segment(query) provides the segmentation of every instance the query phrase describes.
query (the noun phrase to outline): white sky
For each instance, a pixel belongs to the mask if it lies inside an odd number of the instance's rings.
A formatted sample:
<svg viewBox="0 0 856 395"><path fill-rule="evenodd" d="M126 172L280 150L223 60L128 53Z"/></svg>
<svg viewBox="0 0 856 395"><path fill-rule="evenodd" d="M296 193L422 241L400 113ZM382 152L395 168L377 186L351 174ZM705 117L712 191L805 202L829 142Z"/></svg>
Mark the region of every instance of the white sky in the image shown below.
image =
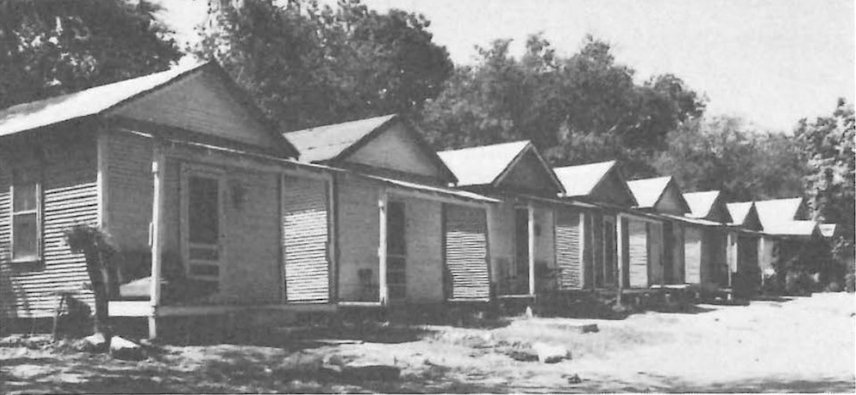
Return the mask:
<svg viewBox="0 0 856 395"><path fill-rule="evenodd" d="M611 43L618 62L636 69L638 79L643 80L654 74L673 73L685 80L691 88L708 96L708 115L737 115L761 127L777 130L791 130L799 118L831 114L838 96L854 101L854 54L856 47L854 28L854 2L846 0L482 0L364 0L372 9L398 8L423 14L430 20L435 42L446 47L455 63L471 63L476 53L475 45L486 46L495 38L514 38L513 50L519 55L528 34L543 32L561 54L569 55L577 51L587 33ZM161 0L165 7L164 21L177 31L179 41L193 40L192 27L204 17L206 0Z"/></svg>

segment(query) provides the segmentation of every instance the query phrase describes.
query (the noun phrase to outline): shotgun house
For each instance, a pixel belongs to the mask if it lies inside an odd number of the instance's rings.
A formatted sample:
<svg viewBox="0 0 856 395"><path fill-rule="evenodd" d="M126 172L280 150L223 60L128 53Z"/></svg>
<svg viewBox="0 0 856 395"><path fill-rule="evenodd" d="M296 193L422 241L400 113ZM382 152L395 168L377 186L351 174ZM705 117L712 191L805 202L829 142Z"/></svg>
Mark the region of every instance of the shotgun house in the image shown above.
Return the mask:
<svg viewBox="0 0 856 395"><path fill-rule="evenodd" d="M89 283L83 255L72 253L63 238L63 231L76 224L97 226L106 231L117 251L113 261L118 268L119 287L111 292L110 316L148 317L150 336L157 336L157 321L162 317L233 312L303 309L329 310L332 306L329 216L329 170L296 162L297 150L287 142L217 64L208 63L188 68L176 69L13 107L0 112L0 142L2 162L0 181L0 288L3 317L50 317L57 305L56 293L67 293L89 304L93 298L82 284Z"/></svg>
<svg viewBox="0 0 856 395"><path fill-rule="evenodd" d="M639 248L631 248L630 262L630 283L641 285L646 283L649 285L684 284L684 225L683 216L689 213L690 209L676 181L670 176L630 181L628 184L638 204L636 209L660 215L660 221L644 223L635 220L628 229L630 241L638 240ZM647 261L647 271L642 265ZM645 248L640 247L644 240Z"/></svg>
<svg viewBox="0 0 856 395"><path fill-rule="evenodd" d="M636 200L627 185L616 161L609 161L573 166L562 167L554 169L566 192L562 198L566 203L557 214L556 230L557 250L557 265L560 269L560 290L601 289L610 290L628 285L626 265L628 255L627 230L630 208L636 205ZM618 278L624 278L623 284L618 284ZM618 262L626 262L620 269Z"/></svg>
<svg viewBox="0 0 856 395"><path fill-rule="evenodd" d="M737 245L735 276L732 280L734 292L744 295L750 295L758 290L761 280L761 269L759 265L759 247L762 234L762 227L754 202L740 202L738 203L727 203L727 207L737 234Z"/></svg>
<svg viewBox="0 0 856 395"><path fill-rule="evenodd" d="M696 286L707 292L726 289L730 286L729 253L729 236L732 232L728 224L733 222L719 191L708 191L704 192L685 193L684 197L691 210L690 214L686 214L685 236L685 283Z"/></svg>
<svg viewBox="0 0 856 395"><path fill-rule="evenodd" d="M557 286L557 272L554 227L556 221L554 205L559 202L558 195L564 191L556 176L533 145L527 141L514 142L439 152L440 157L458 178L458 187L497 198L502 202L490 207L488 218L488 228L490 236L491 280L496 296L500 298L533 298L538 293L554 290Z"/></svg>
<svg viewBox="0 0 856 395"><path fill-rule="evenodd" d="M337 169L332 180L335 263L336 297L340 306L386 306L435 303L450 301L489 301L488 229L487 206L498 201L474 193L449 188L459 181L424 139L414 124L397 114L378 117L290 132L283 135L301 151L301 161Z"/></svg>
<svg viewBox="0 0 856 395"><path fill-rule="evenodd" d="M759 241L759 265L764 277L774 274L776 266L794 257L801 249L822 237L817 222L809 220L809 210L803 198L796 198L776 199L754 202L763 231L762 235Z"/></svg>

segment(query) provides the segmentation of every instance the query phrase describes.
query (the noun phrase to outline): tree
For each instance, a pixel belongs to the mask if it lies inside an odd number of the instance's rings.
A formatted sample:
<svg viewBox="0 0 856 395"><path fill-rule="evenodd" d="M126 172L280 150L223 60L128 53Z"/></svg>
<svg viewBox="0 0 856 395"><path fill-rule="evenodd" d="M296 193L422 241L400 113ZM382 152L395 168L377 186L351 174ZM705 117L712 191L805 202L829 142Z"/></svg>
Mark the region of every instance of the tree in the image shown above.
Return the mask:
<svg viewBox="0 0 856 395"><path fill-rule="evenodd" d="M660 174L673 175L685 191L722 190L728 201L744 201L791 196L803 196L802 178L805 171L799 146L787 135L760 132L750 129L739 118L720 117L711 119L697 119L684 123L668 135L668 149L657 156L654 165Z"/></svg>
<svg viewBox="0 0 856 395"><path fill-rule="evenodd" d="M539 35L532 35L527 41L525 54L518 59L509 54L510 40L497 40L489 48L479 48L480 59L475 66L459 66L439 97L426 105L422 124L429 140L439 149L454 148L522 139L530 139L554 165L576 164L609 159L622 159L636 173L649 175L654 173L649 161L652 155L665 148L667 132L684 122L701 115L704 109L704 101L678 78L671 75L657 76L642 85L634 83L632 69L616 63L608 43L588 37L579 52L569 57L558 56L549 42Z"/></svg>
<svg viewBox="0 0 856 395"><path fill-rule="evenodd" d="M182 55L172 39L167 38L168 31L153 17L158 7L146 0L134 2L118 0L59 0L49 1L27 0L0 0L0 108L70 92L164 70Z"/></svg>
<svg viewBox="0 0 856 395"><path fill-rule="evenodd" d="M202 26L203 40L192 51L200 58L218 60L237 81L253 95L263 109L286 129L290 130L388 113L418 114L426 100L439 94L444 81L451 75L453 67L445 49L432 42L432 36L428 31L429 21L422 16L398 10L382 13L371 10L357 0L339 1L335 8L312 1L294 0L283 3L273 0L247 0L236 6L226 2L210 2L208 25Z"/></svg>
<svg viewBox="0 0 856 395"><path fill-rule="evenodd" d="M843 99L839 99L837 106L831 116L819 117L813 122L809 122L805 119L801 120L796 127L795 136L798 142L804 148L809 170L805 177L809 202L816 220L836 224L841 227L841 237L834 241L834 248L833 252L842 272L846 264L852 277L853 273L854 221L856 214L854 203L856 191L855 174L854 139L856 135L853 104L849 104Z"/></svg>

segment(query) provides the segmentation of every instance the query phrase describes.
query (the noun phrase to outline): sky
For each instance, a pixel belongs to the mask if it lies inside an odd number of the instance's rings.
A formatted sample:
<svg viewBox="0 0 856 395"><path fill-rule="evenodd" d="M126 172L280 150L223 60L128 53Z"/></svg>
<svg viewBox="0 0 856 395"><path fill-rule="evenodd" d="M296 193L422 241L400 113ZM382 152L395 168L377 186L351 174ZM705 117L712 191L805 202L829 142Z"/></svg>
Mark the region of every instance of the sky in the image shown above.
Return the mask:
<svg viewBox="0 0 856 395"><path fill-rule="evenodd" d="M643 81L654 75L672 73L683 79L692 89L708 97L708 116L738 116L761 129L777 131L791 131L798 120L831 114L840 96L853 104L856 81L854 62L856 43L854 0L472 0L362 0L371 8L380 11L396 8L423 14L430 20L435 43L446 47L456 64L474 63L477 46L488 46L493 39L513 39L512 49L516 55L522 53L527 35L541 32L562 55L570 55L579 50L587 33L610 43L617 61L636 70L636 80ZM175 32L179 42L194 41L193 26L204 18L206 0L161 0L165 8L162 18Z"/></svg>

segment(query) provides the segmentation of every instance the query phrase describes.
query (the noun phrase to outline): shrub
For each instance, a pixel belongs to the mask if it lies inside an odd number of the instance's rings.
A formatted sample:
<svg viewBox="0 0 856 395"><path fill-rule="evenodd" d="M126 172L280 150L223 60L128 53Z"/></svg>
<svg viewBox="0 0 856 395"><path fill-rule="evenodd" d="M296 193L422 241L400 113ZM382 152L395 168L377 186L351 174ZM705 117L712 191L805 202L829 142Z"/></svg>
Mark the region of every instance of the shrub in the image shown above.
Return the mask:
<svg viewBox="0 0 856 395"><path fill-rule="evenodd" d="M810 295L814 286L814 282L811 276L804 271L789 271L786 276L785 281L785 290L788 295L802 295L800 296Z"/></svg>

